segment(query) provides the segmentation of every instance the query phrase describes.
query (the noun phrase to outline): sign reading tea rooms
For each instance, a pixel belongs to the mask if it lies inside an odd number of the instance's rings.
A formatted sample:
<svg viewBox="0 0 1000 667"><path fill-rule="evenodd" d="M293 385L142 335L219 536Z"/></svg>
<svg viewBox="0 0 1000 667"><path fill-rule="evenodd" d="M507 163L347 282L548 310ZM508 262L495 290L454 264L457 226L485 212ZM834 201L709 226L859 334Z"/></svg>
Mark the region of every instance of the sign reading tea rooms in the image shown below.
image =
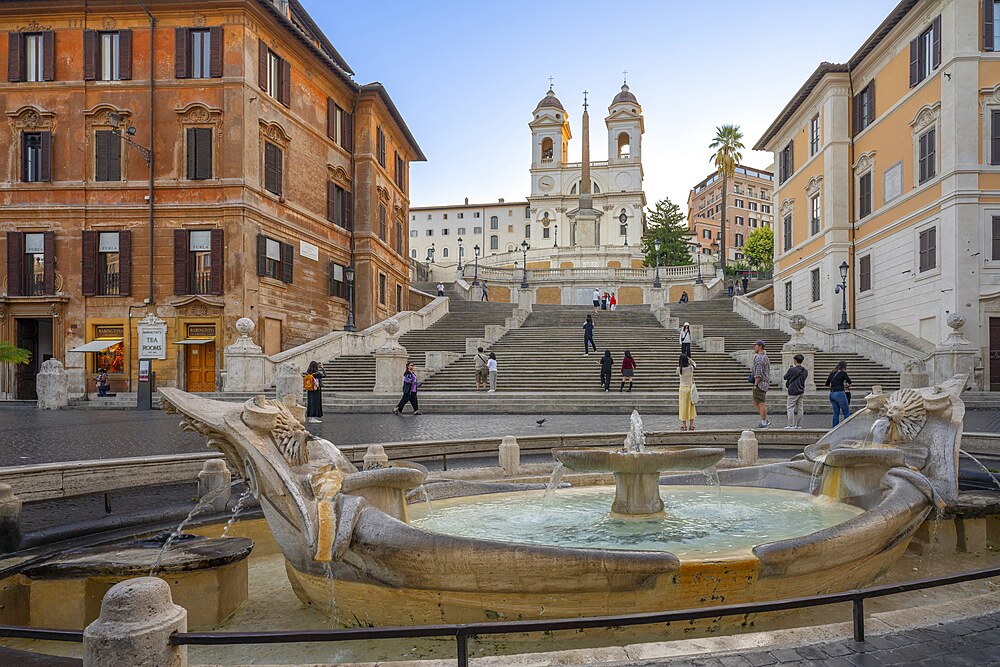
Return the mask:
<svg viewBox="0 0 1000 667"><path fill-rule="evenodd" d="M157 359L162 360L166 359L166 337L167 327L165 321L156 317L151 312L137 324L139 343L139 359Z"/></svg>

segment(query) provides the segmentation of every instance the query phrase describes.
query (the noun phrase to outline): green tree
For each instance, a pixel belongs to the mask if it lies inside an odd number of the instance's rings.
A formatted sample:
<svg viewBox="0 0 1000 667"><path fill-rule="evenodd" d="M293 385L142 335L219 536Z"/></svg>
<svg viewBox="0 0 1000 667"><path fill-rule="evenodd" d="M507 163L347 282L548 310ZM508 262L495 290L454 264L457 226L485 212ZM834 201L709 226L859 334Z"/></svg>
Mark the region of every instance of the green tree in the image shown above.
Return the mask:
<svg viewBox="0 0 1000 667"><path fill-rule="evenodd" d="M9 363L24 364L28 363L31 357L31 353L27 350L22 349L6 341L0 341L0 363Z"/></svg>
<svg viewBox="0 0 1000 667"><path fill-rule="evenodd" d="M657 238L660 242L659 255L659 266L673 266L688 265L693 263L689 249L689 236L687 227L683 224L685 217L677 205L672 202L667 197L656 203L655 208L648 209L649 229L642 239L642 245L645 256L644 265L655 266L657 254L654 243Z"/></svg>
<svg viewBox="0 0 1000 667"><path fill-rule="evenodd" d="M749 235L742 250L745 257L751 268L760 271L769 271L773 266L773 254L774 238L772 228L764 226L758 228Z"/></svg>
<svg viewBox="0 0 1000 667"><path fill-rule="evenodd" d="M709 147L716 152L710 159L722 177L722 194L720 228L721 233L719 255L720 267L725 268L726 262L727 193L729 181L733 179L737 165L742 159L741 151L745 148L742 142L743 135L738 125L723 125L717 127L717 133Z"/></svg>

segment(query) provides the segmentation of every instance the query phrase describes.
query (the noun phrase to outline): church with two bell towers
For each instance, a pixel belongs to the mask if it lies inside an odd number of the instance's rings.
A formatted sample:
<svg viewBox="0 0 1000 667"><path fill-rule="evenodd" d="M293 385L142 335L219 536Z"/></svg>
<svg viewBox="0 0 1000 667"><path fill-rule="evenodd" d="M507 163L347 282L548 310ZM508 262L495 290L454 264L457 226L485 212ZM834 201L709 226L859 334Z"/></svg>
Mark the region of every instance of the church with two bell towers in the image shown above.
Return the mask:
<svg viewBox="0 0 1000 667"><path fill-rule="evenodd" d="M641 144L644 127L642 107L625 82L609 107L605 122L607 130L608 160L592 162L590 152L589 106L585 92L581 122L581 162L568 162L569 141L572 137L568 113L551 87L535 108L529 127L532 135L531 194L528 198L536 234L531 244L536 248L547 245L565 249L633 246L637 250L646 227Z"/></svg>

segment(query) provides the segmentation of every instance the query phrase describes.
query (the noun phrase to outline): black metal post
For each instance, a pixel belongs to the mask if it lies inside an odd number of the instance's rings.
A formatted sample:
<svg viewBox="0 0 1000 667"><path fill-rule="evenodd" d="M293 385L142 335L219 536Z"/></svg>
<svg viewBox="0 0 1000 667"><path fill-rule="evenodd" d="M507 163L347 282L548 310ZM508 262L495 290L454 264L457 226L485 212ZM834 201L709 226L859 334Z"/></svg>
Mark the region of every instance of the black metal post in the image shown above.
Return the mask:
<svg viewBox="0 0 1000 667"><path fill-rule="evenodd" d="M457 663L459 667L468 667L468 636L460 632L456 635L457 647Z"/></svg>
<svg viewBox="0 0 1000 667"><path fill-rule="evenodd" d="M853 609L852 613L853 619L853 624L854 640L857 642L865 642L864 611L864 597L858 596L852 599Z"/></svg>
<svg viewBox="0 0 1000 667"><path fill-rule="evenodd" d="M462 263L463 249L462 242L463 240L460 236L458 239L458 265L457 270L460 274L462 270Z"/></svg>
<svg viewBox="0 0 1000 667"><path fill-rule="evenodd" d="M347 296L348 304L348 315L347 322L344 328L345 331L350 332L356 331L354 307L354 272L353 267L349 267L348 274L348 292Z"/></svg>
<svg viewBox="0 0 1000 667"><path fill-rule="evenodd" d="M695 249L700 251L695 255L697 267L697 272L696 285L703 285L704 283L701 268L701 260L700 245Z"/></svg>
<svg viewBox="0 0 1000 667"><path fill-rule="evenodd" d="M847 309L847 283L845 278L841 284L841 288L843 301L842 306L842 315L840 323L838 325L838 330L846 330L850 329L850 324L848 320Z"/></svg>
<svg viewBox="0 0 1000 667"><path fill-rule="evenodd" d="M478 276L478 255L479 257L478 245L475 254L474 275L474 279L472 285L477 286L479 285Z"/></svg>
<svg viewBox="0 0 1000 667"><path fill-rule="evenodd" d="M526 263L526 257L527 247L522 245L522 251L523 259L521 288L526 289L529 287L527 278Z"/></svg>
<svg viewBox="0 0 1000 667"><path fill-rule="evenodd" d="M659 253L657 248L655 255L655 267L655 274L653 286L655 288L661 288L661 284L659 268Z"/></svg>

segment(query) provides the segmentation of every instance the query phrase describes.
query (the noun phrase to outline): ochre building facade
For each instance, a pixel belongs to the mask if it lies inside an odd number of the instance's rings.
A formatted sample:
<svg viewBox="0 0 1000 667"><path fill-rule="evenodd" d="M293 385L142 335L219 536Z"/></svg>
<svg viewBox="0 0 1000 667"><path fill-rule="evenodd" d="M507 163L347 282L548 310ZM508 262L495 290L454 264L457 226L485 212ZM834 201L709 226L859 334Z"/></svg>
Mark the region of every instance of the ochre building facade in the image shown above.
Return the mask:
<svg viewBox="0 0 1000 667"><path fill-rule="evenodd" d="M167 324L166 358L152 362L158 384L210 392L221 386L225 346L235 338L234 321L247 316L258 325L252 337L271 355L348 325L349 267L354 267L354 324L360 330L408 307L408 165L424 156L382 85L357 85L347 64L297 1L239 0L183 3L161 0L146 2L155 26L137 3L56 1L8 2L0 6L0 103L7 120L0 124L0 296L0 336L32 351L32 364L1 369L0 396L33 399L35 373L46 358L62 359L70 375L72 393L93 392L96 369L108 369L112 391L135 391L138 369L138 321L152 313Z"/></svg>

